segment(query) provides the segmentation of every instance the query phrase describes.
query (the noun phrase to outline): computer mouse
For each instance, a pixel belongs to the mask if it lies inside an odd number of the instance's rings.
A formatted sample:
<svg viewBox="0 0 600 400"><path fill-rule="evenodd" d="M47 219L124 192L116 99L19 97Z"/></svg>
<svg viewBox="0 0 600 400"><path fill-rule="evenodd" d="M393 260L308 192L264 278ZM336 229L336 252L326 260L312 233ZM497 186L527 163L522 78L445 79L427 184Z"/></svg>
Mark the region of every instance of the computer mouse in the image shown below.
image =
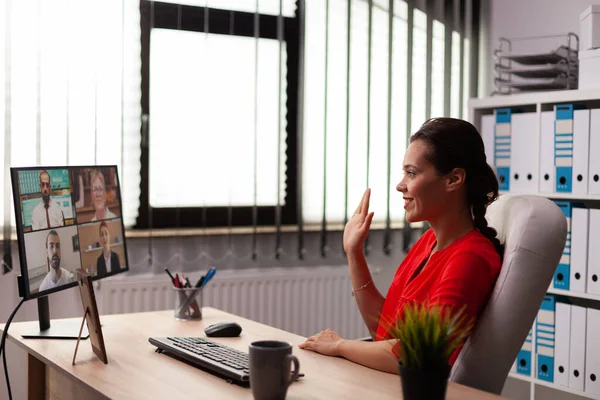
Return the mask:
<svg viewBox="0 0 600 400"><path fill-rule="evenodd" d="M234 322L222 322L213 324L205 328L205 332L208 337L235 337L239 336L242 330L241 326Z"/></svg>

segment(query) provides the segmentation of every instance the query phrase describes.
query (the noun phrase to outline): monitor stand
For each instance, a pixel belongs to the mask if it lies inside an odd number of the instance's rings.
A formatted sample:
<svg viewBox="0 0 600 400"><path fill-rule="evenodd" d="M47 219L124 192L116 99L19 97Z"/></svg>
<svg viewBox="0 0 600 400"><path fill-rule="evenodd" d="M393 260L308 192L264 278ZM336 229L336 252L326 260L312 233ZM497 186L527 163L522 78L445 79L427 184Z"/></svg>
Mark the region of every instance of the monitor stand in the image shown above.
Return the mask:
<svg viewBox="0 0 600 400"><path fill-rule="evenodd" d="M51 325L49 308L48 295L37 299L38 307L39 329L35 329L34 325L35 321L32 322L31 330L22 334L22 338L53 339L78 339L81 322L79 318L67 320L53 320ZM89 338L89 333L86 325L84 327L80 338L85 339Z"/></svg>

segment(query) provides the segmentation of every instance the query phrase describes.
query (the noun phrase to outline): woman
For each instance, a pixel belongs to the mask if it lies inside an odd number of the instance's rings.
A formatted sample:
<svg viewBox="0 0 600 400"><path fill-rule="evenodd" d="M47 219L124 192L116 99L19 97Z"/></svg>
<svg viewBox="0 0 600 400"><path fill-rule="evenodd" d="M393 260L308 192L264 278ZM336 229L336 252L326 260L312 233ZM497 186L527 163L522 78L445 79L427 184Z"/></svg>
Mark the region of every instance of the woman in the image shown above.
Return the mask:
<svg viewBox="0 0 600 400"><path fill-rule="evenodd" d="M484 306L499 274L502 249L495 230L489 227L485 218L486 207L498 197L498 182L495 174L486 161L483 142L476 128L468 122L449 118L439 118L426 121L410 139L410 144L405 154L403 168L404 176L396 188L403 194L406 217L408 222L427 221L431 227L410 250L398 269L385 299L374 285L362 250L373 216L369 209L370 188L366 191L355 213L344 228L343 246L347 254L353 290L360 312L374 340L370 342L345 340L332 330L323 331L307 339L300 347L327 355L344 357L359 364L391 373L397 373L397 360L391 349L395 341L386 334L386 323L396 318L406 304L428 302L459 309L465 306L469 316L476 318ZM460 347L451 357L450 365L456 360Z"/></svg>
<svg viewBox="0 0 600 400"><path fill-rule="evenodd" d="M104 220L105 219L116 218L117 216L109 210L106 204L107 197L106 196L106 188L104 176L100 170L93 170L90 177L91 185L91 198L95 213L92 221Z"/></svg>
<svg viewBox="0 0 600 400"><path fill-rule="evenodd" d="M115 252L111 251L110 245L111 243L111 238L107 223L104 221L102 221L99 227L100 243L103 249L102 253L97 260L96 273L98 276L102 276L106 274L120 269L120 261L118 256Z"/></svg>

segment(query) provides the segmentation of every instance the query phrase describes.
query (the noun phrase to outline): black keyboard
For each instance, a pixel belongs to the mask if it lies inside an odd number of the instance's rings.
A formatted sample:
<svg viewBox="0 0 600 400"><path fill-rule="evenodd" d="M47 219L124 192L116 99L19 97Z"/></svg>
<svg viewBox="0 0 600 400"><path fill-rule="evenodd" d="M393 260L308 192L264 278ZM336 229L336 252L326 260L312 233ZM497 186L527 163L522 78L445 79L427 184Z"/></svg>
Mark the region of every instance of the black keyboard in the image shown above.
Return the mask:
<svg viewBox="0 0 600 400"><path fill-rule="evenodd" d="M157 347L157 352L162 353L180 358L190 363L195 366L215 373L224 377L231 383L236 383L244 385L249 385L249 354L204 338L192 337L163 337L161 338L149 338L149 342L153 345Z"/></svg>

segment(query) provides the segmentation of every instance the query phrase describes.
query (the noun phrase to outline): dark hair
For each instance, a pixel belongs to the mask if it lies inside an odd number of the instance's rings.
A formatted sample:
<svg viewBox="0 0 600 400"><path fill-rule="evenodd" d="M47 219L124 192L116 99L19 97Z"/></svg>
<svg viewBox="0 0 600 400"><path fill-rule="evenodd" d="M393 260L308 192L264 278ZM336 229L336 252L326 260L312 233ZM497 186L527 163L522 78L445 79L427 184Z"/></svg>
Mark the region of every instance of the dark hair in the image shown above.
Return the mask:
<svg viewBox="0 0 600 400"><path fill-rule="evenodd" d="M56 230L50 230L47 235L46 240L46 249L47 247L47 242L49 237L51 236L55 236L59 237L60 240L60 237L57 232Z"/></svg>
<svg viewBox="0 0 600 400"><path fill-rule="evenodd" d="M498 198L499 183L494 170L487 164L483 140L475 127L467 121L451 118L433 118L426 121L409 139L410 143L421 140L427 144L430 150L425 157L436 169L442 175L447 174L455 168L463 168L466 172L467 200L471 208L475 227L491 241L499 254L503 255L503 247L498 239L496 230L488 226L485 214L487 206Z"/></svg>

